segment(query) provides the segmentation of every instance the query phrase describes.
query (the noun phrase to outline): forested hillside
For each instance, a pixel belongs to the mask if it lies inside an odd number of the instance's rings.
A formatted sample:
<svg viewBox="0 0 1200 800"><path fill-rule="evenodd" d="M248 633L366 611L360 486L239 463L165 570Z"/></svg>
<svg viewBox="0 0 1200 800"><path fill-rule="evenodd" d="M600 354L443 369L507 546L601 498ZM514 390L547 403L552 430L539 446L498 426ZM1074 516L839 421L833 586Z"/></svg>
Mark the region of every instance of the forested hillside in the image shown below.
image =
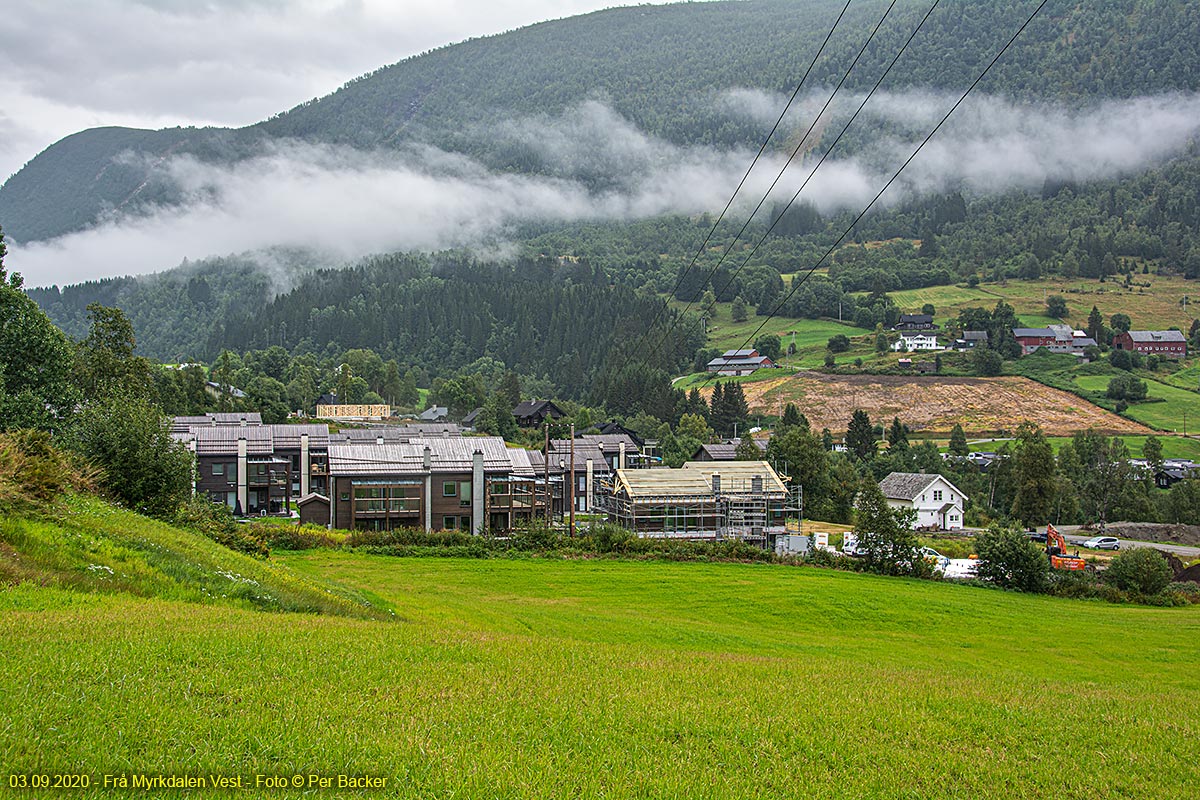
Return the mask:
<svg viewBox="0 0 1200 800"><path fill-rule="evenodd" d="M620 344L642 335L656 320L669 325L674 315L662 314L660 298L609 284L602 270L594 269L586 260L520 259L507 265L479 263L464 255L444 254L435 256L397 255L373 258L351 269L311 271L289 291L273 296L275 289L264 275L230 259L146 279L106 281L65 290L34 290L30 293L55 315L87 330L89 302L109 303L127 309L150 353L170 361L210 360L227 347L237 352L279 345L298 353L337 353L364 347L408 366L419 366L432 376L447 376L480 359L492 359L518 374L548 378L560 397L583 398L604 367L621 368L628 354ZM688 365L705 338L696 320L676 327L670 346L656 351L649 364L665 373Z"/></svg>
<svg viewBox="0 0 1200 800"><path fill-rule="evenodd" d="M414 140L473 155L494 168L536 172L546 165L522 143L493 137L495 121L558 113L587 99L600 99L645 132L682 144L750 145L762 136L761 123L725 114L717 100L726 90L748 88L785 93L795 85L842 4L839 0L755 0L612 9L444 47L351 81L342 90L240 131L179 129L154 132L107 128L78 133L47 149L0 188L0 220L11 238L26 243L78 230L113 212L128 212L178 200L176 188L155 177L154 165L168 155L190 155L220 164L252 154L264 139L292 138L373 148L398 146ZM1079 104L1098 97L1123 97L1200 88L1200 19L1183 0L1100 1L1084 4L1050 3L979 90L986 93ZM1036 3L1028 0L944 2L931 17L887 84L891 91L911 88L959 90L967 85ZM855 3L809 80L812 86L832 86L846 68L887 4L882 0ZM868 88L928 7L924 0L902 0L845 84L851 91Z"/></svg>

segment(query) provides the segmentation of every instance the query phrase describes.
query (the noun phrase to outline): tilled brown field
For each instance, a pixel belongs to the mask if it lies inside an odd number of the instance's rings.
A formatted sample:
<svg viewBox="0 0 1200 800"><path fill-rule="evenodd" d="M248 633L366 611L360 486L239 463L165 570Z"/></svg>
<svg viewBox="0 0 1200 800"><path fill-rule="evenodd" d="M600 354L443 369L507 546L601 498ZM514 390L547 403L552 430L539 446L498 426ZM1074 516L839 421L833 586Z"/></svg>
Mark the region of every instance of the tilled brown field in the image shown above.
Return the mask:
<svg viewBox="0 0 1200 800"><path fill-rule="evenodd" d="M864 409L874 422L886 422L896 415L915 432L948 433L957 422L970 434L1012 431L1024 420L1036 421L1048 435L1067 435L1090 428L1111 434L1149 434L1151 429L1100 408L1076 396L1021 377L974 378L968 377L873 375L830 375L809 371L775 379L742 384L750 408L780 415L787 402L794 402L818 431L828 426L832 431L844 431L855 409Z"/></svg>

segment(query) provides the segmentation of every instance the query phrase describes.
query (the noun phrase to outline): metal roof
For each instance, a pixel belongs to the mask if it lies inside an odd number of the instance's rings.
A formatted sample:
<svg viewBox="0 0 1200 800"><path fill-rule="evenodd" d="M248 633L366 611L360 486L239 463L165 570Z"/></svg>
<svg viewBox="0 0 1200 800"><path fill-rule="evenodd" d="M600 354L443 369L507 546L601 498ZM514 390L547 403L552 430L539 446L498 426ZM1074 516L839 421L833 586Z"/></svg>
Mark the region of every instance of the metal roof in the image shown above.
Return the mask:
<svg viewBox="0 0 1200 800"><path fill-rule="evenodd" d="M1179 331L1170 330L1162 331L1138 331L1130 330L1128 333L1134 343L1153 343L1160 342L1185 343L1186 339L1183 333Z"/></svg>
<svg viewBox="0 0 1200 800"><path fill-rule="evenodd" d="M272 455L274 450L274 442L271 428L262 426L241 426L219 425L210 427L195 427L190 429L190 438L195 441L197 455L202 456L223 455L236 456L238 452L238 439L245 439L247 443L247 455Z"/></svg>
<svg viewBox="0 0 1200 800"><path fill-rule="evenodd" d="M593 460L593 471L609 471L608 457L617 455L619 451L615 446L612 450L602 450L597 443L576 439L574 443L575 472L585 471L587 459ZM549 456L552 470L558 468L560 460L569 467L571 455L571 440L551 440Z"/></svg>
<svg viewBox="0 0 1200 800"><path fill-rule="evenodd" d="M707 363L707 367L733 367L756 366L772 363L770 359L764 356L748 357L722 357L715 357Z"/></svg>
<svg viewBox="0 0 1200 800"><path fill-rule="evenodd" d="M627 434L619 433L612 434L585 434L578 438L584 441L592 442L602 447L606 454L614 454L619 453L621 443L625 444L627 455L640 451L634 439Z"/></svg>
<svg viewBox="0 0 1200 800"><path fill-rule="evenodd" d="M485 472L534 474L527 453L520 449L509 449L501 437L469 437L447 438L434 437L421 439L415 438L407 442L330 444L328 456L330 474L336 476L363 475L424 475L424 449L429 447L432 472L470 472L473 468L473 456L477 450L483 452Z"/></svg>
<svg viewBox="0 0 1200 800"><path fill-rule="evenodd" d="M261 416L260 412L212 412L202 415L184 415L172 417L171 431L181 432L196 426L247 426L262 426Z"/></svg>
<svg viewBox="0 0 1200 800"><path fill-rule="evenodd" d="M278 449L301 449L301 436L306 433L309 435L309 447L323 449L328 446L330 433L326 424L277 424L269 426L272 431L274 442L274 446Z"/></svg>

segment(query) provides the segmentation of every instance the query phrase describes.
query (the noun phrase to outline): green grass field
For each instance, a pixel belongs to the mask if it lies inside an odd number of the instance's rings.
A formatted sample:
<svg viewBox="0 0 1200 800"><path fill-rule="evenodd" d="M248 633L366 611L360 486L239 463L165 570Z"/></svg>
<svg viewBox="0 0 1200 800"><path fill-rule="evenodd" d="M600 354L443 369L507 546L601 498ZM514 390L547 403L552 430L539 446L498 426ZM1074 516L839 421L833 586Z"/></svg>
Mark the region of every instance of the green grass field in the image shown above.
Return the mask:
<svg viewBox="0 0 1200 800"><path fill-rule="evenodd" d="M1161 435L1157 437L1162 444L1163 458L1186 458L1200 461L1200 439L1186 438L1181 436ZM1146 436L1119 436L1125 443L1132 457L1141 458ZM1071 441L1071 437L1047 437L1055 452L1064 444Z"/></svg>
<svg viewBox="0 0 1200 800"><path fill-rule="evenodd" d="M991 309L1001 299L1011 304L1026 325L1039 326L1058 321L1045 316L1045 297L1057 293L1066 299L1069 315L1063 322L1080 328L1084 326L1091 308L1094 304L1107 322L1114 313L1129 314L1136 328L1162 329L1174 325L1187 332L1196 312L1178 303L1181 296L1197 294L1197 283L1175 276L1135 275L1135 284L1149 282L1150 287L1135 285L1126 289L1117 280L1101 283L1096 280L1051 278L1032 281L1010 280L1003 284L985 282L974 288L964 286L939 286L888 293L905 312L919 311L926 302L935 305L935 319L940 324L957 315L963 308L975 306Z"/></svg>
<svg viewBox="0 0 1200 800"><path fill-rule="evenodd" d="M1200 783L1200 607L1160 609L1106 605L805 568L619 561L400 559L338 552L309 552L279 559L298 575L376 594L397 611L397 622L361 620L19 586L0 590L0 633L6 650L0 675L0 760L9 774L68 769L100 782L104 773L134 772L242 775L366 774L388 777L387 797L969 797L1080 798L1187 797ZM238 796L299 796L300 792L251 791Z"/></svg>
<svg viewBox="0 0 1200 800"><path fill-rule="evenodd" d="M1149 398L1163 398L1165 402L1131 404L1125 413L1128 417L1160 430L1178 432L1190 431L1194 433L1200 430L1200 393L1168 385L1154 380L1146 379ZM1075 384L1088 391L1104 392L1111 378L1109 375L1081 375L1075 377Z"/></svg>
<svg viewBox="0 0 1200 800"><path fill-rule="evenodd" d="M817 348L823 353L829 338L837 334L853 337L870 333L870 331L830 320L815 320L778 317L771 319L756 337L772 333L780 336L784 349L794 341L798 350ZM748 339L764 321L766 317L756 317L750 307L750 316L744 322L733 322L730 303L717 303L710 322L708 346L723 349L741 348ZM687 304L673 300L670 305L677 310L682 310ZM696 310L698 304L693 304L692 311ZM752 340L746 347L753 347Z"/></svg>

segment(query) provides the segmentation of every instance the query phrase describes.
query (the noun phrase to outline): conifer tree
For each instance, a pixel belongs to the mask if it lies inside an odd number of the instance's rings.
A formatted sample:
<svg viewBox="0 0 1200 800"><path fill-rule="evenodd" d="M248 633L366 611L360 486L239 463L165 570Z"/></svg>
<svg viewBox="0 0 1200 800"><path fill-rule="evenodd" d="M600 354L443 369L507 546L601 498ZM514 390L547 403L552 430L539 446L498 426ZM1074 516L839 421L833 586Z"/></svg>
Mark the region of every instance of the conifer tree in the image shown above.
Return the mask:
<svg viewBox="0 0 1200 800"><path fill-rule="evenodd" d="M867 413L860 409L856 409L853 414L846 432L845 441L848 450L852 457L862 460L871 460L876 454L876 444L874 430Z"/></svg>
<svg viewBox="0 0 1200 800"><path fill-rule="evenodd" d="M951 432L948 450L952 455L961 456L967 456L969 452L964 430L960 424L956 423Z"/></svg>

